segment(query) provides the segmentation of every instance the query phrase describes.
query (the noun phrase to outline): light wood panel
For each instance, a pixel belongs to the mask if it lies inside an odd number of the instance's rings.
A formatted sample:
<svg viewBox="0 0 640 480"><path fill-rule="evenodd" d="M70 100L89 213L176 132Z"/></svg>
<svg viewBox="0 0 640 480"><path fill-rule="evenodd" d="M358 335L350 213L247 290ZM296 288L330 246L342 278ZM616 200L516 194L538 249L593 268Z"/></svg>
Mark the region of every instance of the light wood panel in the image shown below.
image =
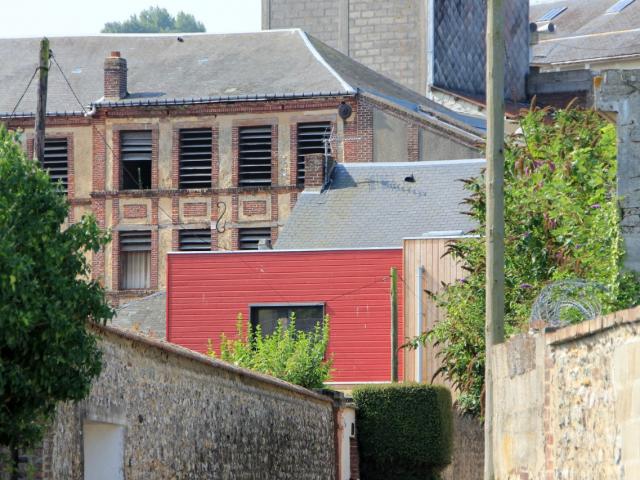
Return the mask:
<svg viewBox="0 0 640 480"><path fill-rule="evenodd" d="M416 292L420 291L423 310L422 324L426 331L431 330L437 322L444 318L444 312L437 308L433 299L426 292L437 293L443 289L443 284L450 284L464 277L464 272L460 264L451 255L447 255L447 245L456 239L438 238L426 238L422 239L404 239L404 276L403 280L405 305L404 314L404 338L416 336L416 315L417 305ZM440 365L437 355L437 350L428 343L423 350L422 361L423 382L430 382ZM416 381L416 351L404 349L405 371L404 380L409 381ZM423 280L422 285L417 285L416 272L420 266L424 267ZM447 384L446 380L439 376L433 383Z"/></svg>

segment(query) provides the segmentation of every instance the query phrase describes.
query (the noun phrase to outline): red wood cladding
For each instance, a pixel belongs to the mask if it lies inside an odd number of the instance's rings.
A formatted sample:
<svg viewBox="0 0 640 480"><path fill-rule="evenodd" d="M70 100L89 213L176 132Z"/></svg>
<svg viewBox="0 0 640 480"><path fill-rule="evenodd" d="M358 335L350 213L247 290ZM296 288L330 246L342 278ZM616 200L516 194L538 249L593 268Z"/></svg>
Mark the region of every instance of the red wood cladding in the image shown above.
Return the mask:
<svg viewBox="0 0 640 480"><path fill-rule="evenodd" d="M391 343L390 338L390 267L396 267L402 280L402 249L369 249L364 250L278 251L242 252L172 253L168 255L167 340L204 353L210 338L217 352L221 333L235 338L236 317L239 312L248 320L250 304L314 302L324 303L326 312L330 317L330 336L329 353L335 359L331 382L382 382L390 380ZM402 344L403 288L399 284L399 344ZM403 376L402 354L400 354L399 379Z"/></svg>

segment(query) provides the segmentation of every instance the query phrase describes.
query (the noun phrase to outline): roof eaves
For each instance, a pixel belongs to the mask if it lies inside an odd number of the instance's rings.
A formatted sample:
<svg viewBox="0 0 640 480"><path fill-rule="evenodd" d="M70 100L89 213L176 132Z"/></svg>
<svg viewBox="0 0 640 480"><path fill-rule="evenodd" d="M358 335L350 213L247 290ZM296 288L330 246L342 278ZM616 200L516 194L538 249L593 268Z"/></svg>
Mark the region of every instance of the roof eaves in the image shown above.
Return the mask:
<svg viewBox="0 0 640 480"><path fill-rule="evenodd" d="M359 93L364 96L386 104L422 120L427 120L451 131L472 142L483 142L484 138L481 131L467 125L463 126L454 120L440 113L423 106L417 106L418 110L414 110L406 106L401 102L394 101L385 96L379 95L374 92L359 90Z"/></svg>
<svg viewBox="0 0 640 480"><path fill-rule="evenodd" d="M134 100L124 99L117 101L100 101L92 102L90 106L103 107L121 107L144 106L160 106L183 105L235 102L254 102L274 100L281 100L324 97L349 96L354 96L356 92L346 91L327 92L311 92L264 94L224 96L219 96L192 98L160 99L150 100Z"/></svg>
<svg viewBox="0 0 640 480"><path fill-rule="evenodd" d="M344 90L355 95L356 89L343 79L324 58L317 50L313 45L309 39L307 33L300 29L298 31L305 45L320 64L332 74L338 81L341 85Z"/></svg>
<svg viewBox="0 0 640 480"><path fill-rule="evenodd" d="M36 116L36 112L0 112L0 119L10 119L14 118L18 119L23 118L30 118ZM56 117L79 116L84 116L86 112L78 111L53 111L49 112L45 112L47 117Z"/></svg>

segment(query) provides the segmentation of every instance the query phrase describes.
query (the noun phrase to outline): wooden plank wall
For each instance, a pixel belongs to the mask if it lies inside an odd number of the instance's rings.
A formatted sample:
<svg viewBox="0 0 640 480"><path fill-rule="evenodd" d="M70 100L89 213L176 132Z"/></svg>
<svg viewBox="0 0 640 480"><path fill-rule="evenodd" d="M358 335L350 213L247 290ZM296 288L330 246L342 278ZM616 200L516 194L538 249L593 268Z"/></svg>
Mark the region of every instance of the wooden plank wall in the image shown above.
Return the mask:
<svg viewBox="0 0 640 480"><path fill-rule="evenodd" d="M442 283L449 284L464 277L464 272L459 263L449 255L445 255L448 243L455 240L444 238L427 238L423 239L404 239L404 260L404 297L405 301L404 318L404 338L416 336L416 293L420 288L423 307L423 326L428 332L444 315L436 306L431 297L424 290L435 293L442 290ZM422 362L423 382L430 382L439 365L434 347L428 344L423 350ZM416 381L416 351L404 349L405 381ZM423 286L416 285L416 271L419 266L423 266L425 270L423 276ZM434 383L447 384L442 377L438 377Z"/></svg>

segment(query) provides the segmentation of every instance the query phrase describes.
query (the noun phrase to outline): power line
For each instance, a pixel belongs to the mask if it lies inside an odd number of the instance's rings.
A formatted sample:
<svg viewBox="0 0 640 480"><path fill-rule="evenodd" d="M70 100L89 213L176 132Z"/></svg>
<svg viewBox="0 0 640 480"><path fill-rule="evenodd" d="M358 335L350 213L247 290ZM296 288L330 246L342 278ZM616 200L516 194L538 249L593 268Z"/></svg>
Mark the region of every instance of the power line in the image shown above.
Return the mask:
<svg viewBox="0 0 640 480"><path fill-rule="evenodd" d="M13 117L17 109L27 92L40 68L38 65L34 71L24 91L21 96L20 96L9 117L9 121Z"/></svg>

